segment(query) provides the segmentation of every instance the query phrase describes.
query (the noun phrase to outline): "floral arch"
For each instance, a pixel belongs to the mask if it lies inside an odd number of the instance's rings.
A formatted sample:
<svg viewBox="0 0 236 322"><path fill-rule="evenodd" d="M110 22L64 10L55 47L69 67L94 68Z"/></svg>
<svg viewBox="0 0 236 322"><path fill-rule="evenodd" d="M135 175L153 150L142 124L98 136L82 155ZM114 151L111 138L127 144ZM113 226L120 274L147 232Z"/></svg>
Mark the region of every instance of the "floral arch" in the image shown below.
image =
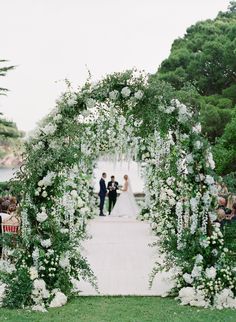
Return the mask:
<svg viewBox="0 0 236 322"><path fill-rule="evenodd" d="M157 245L165 255L164 270L172 269L174 280L172 294L177 294L184 304L204 306L221 306L222 297L226 297L232 307L236 290L236 278L232 268L232 263L224 246L223 236L219 228L211 223L215 217L216 195L214 180L214 163L209 145L202 135L197 113L190 107L175 99L169 87L164 84L154 85L144 73L131 70L123 73L115 73L95 84L88 82L76 92L70 89L60 97L51 113L42 121L26 143L25 161L18 175L18 184L23 192L21 203L21 234L15 250L10 253L8 267L1 275L2 289L3 305L13 307L31 306L36 311L65 304L68 297L78 290L80 278L87 278L96 288L96 282L85 258L81 257L80 244L86 235L86 222L93 214L96 207L91 182L96 161L101 154L113 154L117 158L124 154L130 158L142 163L146 180L146 199L144 212L157 236ZM153 275L161 267L154 267Z"/></svg>

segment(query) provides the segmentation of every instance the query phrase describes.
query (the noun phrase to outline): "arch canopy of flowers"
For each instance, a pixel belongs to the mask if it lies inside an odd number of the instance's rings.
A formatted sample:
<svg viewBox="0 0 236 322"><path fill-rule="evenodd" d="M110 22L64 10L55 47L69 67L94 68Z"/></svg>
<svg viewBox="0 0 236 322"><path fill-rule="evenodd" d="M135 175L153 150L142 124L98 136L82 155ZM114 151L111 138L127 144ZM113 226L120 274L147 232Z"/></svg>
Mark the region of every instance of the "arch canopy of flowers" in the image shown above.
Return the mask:
<svg viewBox="0 0 236 322"><path fill-rule="evenodd" d="M41 122L25 143L26 152L24 163L17 177L17 184L22 192L21 209L21 233L16 247L8 250L8 259L2 262L0 269L0 304L10 307L30 307L35 310L45 311L48 307L63 306L71 296L78 292L81 279L89 280L96 288L96 280L86 259L81 254L81 242L86 236L86 221L96 213L96 199L93 192L93 172L97 159L102 155L109 155L115 159L119 159L124 155L128 158L138 161L142 166L145 183L145 204L142 212L145 219L149 220L157 237L157 245L164 256L164 263L162 267L157 263L152 276L161 269L171 272L172 284L169 294L177 295L182 303L199 306L236 307L236 273L227 250L224 246L223 234L218 226L214 224L216 201L216 191L214 177L214 163L209 145L202 135L198 112L176 98L174 90L168 84L152 82L145 73L134 70L129 70L123 73L115 73L94 84L89 80L77 91L73 91L69 85L68 91L60 97L51 113Z"/></svg>

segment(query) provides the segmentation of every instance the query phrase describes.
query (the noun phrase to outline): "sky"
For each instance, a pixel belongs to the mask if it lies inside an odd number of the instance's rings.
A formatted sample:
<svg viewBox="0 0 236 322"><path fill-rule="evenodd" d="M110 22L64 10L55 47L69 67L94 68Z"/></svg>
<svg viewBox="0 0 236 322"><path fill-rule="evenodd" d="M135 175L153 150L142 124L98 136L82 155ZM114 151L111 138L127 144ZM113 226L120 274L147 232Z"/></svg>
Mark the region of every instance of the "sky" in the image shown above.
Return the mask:
<svg viewBox="0 0 236 322"><path fill-rule="evenodd" d="M95 81L107 74L136 67L149 73L154 73L162 61L169 56L172 43L175 39L184 35L187 28L198 21L215 17L219 11L225 11L230 0L0 0L1 15L0 24L1 35L0 46L0 59L8 59L10 63L17 66L15 70L8 73L7 77L1 78L0 86L9 88L10 92L7 97L0 96L0 111L11 120L17 123L18 128L25 131L32 130L38 121L48 113L55 105L55 100L65 89L65 78L70 79L75 89L87 79L89 69Z"/></svg>

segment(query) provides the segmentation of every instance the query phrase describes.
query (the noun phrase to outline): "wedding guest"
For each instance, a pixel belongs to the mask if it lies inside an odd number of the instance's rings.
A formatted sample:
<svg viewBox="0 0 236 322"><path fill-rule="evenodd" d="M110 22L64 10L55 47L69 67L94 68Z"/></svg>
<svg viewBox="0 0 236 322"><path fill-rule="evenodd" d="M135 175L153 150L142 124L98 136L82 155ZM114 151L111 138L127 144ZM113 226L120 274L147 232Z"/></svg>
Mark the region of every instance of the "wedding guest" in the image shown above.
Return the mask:
<svg viewBox="0 0 236 322"><path fill-rule="evenodd" d="M105 180L107 176L105 172L102 175L102 177L99 182L100 189L98 194L100 198L100 204L99 206L100 212L99 216L105 216L103 212L104 205L105 201L105 198L107 194L107 190Z"/></svg>
<svg viewBox="0 0 236 322"><path fill-rule="evenodd" d="M2 202L1 207L1 211L0 215L2 220L2 222L4 222L11 217L8 212L9 212L10 201L8 200L6 200Z"/></svg>
<svg viewBox="0 0 236 322"><path fill-rule="evenodd" d="M108 184L107 188L109 192L108 191L109 205L108 211L110 216L111 211L115 205L116 204L117 196L117 190L119 189L119 185L117 181L115 181L115 177L113 174L111 177L111 181L108 182Z"/></svg>
<svg viewBox="0 0 236 322"><path fill-rule="evenodd" d="M234 203L233 203L232 207L232 211L230 220L232 221L236 221L236 202Z"/></svg>
<svg viewBox="0 0 236 322"><path fill-rule="evenodd" d="M220 225L221 230L224 226L226 222L226 215L224 209L220 208L217 211L217 220L216 218L215 223L219 223Z"/></svg>
<svg viewBox="0 0 236 322"><path fill-rule="evenodd" d="M229 208L227 208L227 202L226 198L222 197L221 196L218 200L218 208L216 209L223 209L226 215L227 213L227 215L231 214L231 209Z"/></svg>

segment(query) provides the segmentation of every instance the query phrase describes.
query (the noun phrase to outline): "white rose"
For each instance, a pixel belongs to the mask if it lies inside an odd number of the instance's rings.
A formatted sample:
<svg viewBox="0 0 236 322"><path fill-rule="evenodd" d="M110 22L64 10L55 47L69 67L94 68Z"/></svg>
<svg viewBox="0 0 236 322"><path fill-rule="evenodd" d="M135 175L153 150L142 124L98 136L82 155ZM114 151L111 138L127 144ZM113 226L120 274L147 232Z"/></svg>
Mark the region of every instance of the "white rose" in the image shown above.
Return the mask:
<svg viewBox="0 0 236 322"><path fill-rule="evenodd" d="M36 217L37 221L41 223L45 221L48 217L47 213L43 211L39 213L36 215Z"/></svg>
<svg viewBox="0 0 236 322"><path fill-rule="evenodd" d="M112 100L116 100L118 98L119 92L116 90L114 90L109 93L109 98Z"/></svg>
<svg viewBox="0 0 236 322"><path fill-rule="evenodd" d="M122 96L125 98L129 97L131 93L131 89L130 91L129 87L124 87L121 91Z"/></svg>
<svg viewBox="0 0 236 322"><path fill-rule="evenodd" d="M141 100L144 94L142 90L137 90L139 91L135 92L134 97L139 100Z"/></svg>

